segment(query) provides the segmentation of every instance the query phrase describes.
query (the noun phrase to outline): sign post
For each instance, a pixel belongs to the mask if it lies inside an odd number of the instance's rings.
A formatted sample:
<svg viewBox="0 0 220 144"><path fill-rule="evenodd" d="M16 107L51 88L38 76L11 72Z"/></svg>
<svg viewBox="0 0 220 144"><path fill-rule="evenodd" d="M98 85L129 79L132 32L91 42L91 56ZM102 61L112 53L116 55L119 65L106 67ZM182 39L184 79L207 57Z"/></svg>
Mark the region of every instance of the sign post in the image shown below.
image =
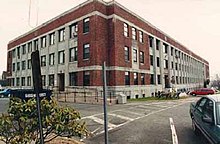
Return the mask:
<svg viewBox="0 0 220 144"><path fill-rule="evenodd" d="M33 80L34 90L36 94L37 109L38 115L38 119L40 135L40 143L43 144L44 144L43 133L42 123L41 119L40 106L40 101L39 94L41 90L42 92L42 81L40 65L39 52L37 49L36 51L32 52L31 57L32 70L32 74Z"/></svg>
<svg viewBox="0 0 220 144"><path fill-rule="evenodd" d="M106 85L106 66L104 61L103 65L102 70L103 68L103 100L104 114L104 122L105 136L105 144L108 144L108 124L107 109L107 99L106 95L107 97L106 90L107 85L106 87L107 83Z"/></svg>

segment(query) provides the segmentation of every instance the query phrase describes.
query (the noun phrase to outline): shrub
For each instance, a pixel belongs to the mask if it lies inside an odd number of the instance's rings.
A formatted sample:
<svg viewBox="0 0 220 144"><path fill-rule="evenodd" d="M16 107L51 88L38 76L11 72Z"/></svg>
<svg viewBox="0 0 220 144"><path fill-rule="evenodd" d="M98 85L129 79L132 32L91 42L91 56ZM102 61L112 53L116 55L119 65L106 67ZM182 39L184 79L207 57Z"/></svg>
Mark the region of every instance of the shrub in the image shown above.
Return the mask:
<svg viewBox="0 0 220 144"><path fill-rule="evenodd" d="M18 98L14 98L10 100L10 105L7 114L2 114L0 118L0 140L6 143L29 143L34 141L39 144L40 139L39 137L37 108L35 99L30 99L26 101L22 101L22 100ZM43 132L43 137L45 142L48 142L55 138L59 136L64 137L80 136L88 134L86 127L84 123L80 121L80 113L72 108L68 107L60 107L54 99L49 100L45 99L42 99L40 104L41 106L41 113Z"/></svg>

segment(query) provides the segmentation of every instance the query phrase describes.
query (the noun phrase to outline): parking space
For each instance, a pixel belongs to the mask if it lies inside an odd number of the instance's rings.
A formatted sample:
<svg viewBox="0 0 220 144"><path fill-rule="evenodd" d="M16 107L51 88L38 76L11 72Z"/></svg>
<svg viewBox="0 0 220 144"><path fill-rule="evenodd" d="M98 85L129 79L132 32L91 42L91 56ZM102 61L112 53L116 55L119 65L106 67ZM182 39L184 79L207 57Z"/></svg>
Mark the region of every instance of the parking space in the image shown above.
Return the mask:
<svg viewBox="0 0 220 144"><path fill-rule="evenodd" d="M190 99L178 100L173 100L159 101L139 102L134 102L121 105L116 105L108 106L108 130L112 130L119 127L149 115L177 106L194 100L193 98L188 98ZM104 132L104 115L102 110L104 106L100 105L95 105L73 104L69 104L67 105L72 106L79 111L82 115L82 120L86 122L88 130L92 133L93 136L96 135L100 134Z"/></svg>

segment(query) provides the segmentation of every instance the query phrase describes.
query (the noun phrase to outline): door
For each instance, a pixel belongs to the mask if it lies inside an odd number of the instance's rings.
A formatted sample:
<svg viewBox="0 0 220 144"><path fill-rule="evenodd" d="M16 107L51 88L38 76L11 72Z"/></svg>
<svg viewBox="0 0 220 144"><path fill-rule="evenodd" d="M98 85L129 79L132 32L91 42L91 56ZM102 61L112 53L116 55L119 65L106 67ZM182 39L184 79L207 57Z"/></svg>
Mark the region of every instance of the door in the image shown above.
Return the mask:
<svg viewBox="0 0 220 144"><path fill-rule="evenodd" d="M64 91L65 89L65 77L64 73L60 73L59 75L58 73L59 81L59 91Z"/></svg>

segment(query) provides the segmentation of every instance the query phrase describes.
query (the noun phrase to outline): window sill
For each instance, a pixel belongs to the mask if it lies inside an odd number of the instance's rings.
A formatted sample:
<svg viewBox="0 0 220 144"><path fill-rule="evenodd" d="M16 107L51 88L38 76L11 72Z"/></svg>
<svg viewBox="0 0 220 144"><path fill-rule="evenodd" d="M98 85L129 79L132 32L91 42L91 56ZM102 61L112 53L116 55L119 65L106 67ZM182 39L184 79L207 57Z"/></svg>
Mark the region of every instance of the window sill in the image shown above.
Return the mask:
<svg viewBox="0 0 220 144"><path fill-rule="evenodd" d="M89 58L85 59L82 60L84 61L89 61Z"/></svg>
<svg viewBox="0 0 220 144"><path fill-rule="evenodd" d="M89 32L90 31L86 32L83 32L83 35L87 35Z"/></svg>
<svg viewBox="0 0 220 144"><path fill-rule="evenodd" d="M69 61L69 63L74 64L74 63L78 63L78 61Z"/></svg>

